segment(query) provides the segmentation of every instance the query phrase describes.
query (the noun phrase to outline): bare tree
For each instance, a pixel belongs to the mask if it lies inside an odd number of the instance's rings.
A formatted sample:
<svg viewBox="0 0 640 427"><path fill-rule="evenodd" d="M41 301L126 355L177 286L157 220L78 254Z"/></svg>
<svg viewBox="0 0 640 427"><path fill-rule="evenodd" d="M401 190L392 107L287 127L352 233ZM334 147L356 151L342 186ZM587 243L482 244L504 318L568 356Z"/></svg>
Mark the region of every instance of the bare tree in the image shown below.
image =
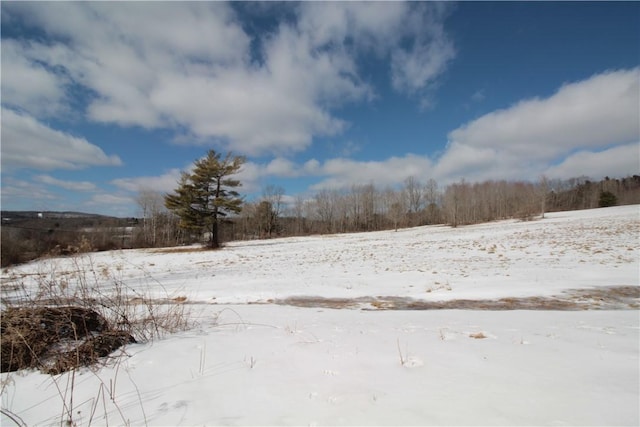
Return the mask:
<svg viewBox="0 0 640 427"><path fill-rule="evenodd" d="M272 237L273 233L278 231L279 225L279 221L283 208L283 204L284 188L280 186L268 185L263 190L263 196L262 201L259 206L259 210L264 217L264 221L266 221L265 227L268 237Z"/></svg>
<svg viewBox="0 0 640 427"><path fill-rule="evenodd" d="M422 185L415 177L411 176L404 180L404 191L406 192L408 208L409 212L415 213L419 211L422 207L423 197Z"/></svg>
<svg viewBox="0 0 640 427"><path fill-rule="evenodd" d="M544 174L540 176L538 186L541 208L541 218L545 218L546 205L547 195L549 187L549 180Z"/></svg>
<svg viewBox="0 0 640 427"><path fill-rule="evenodd" d="M409 202L406 191L395 191L392 189L387 189L382 196L385 203L387 216L396 231L400 227L405 225L404 221L406 218L407 209Z"/></svg>
<svg viewBox="0 0 640 427"><path fill-rule="evenodd" d="M433 179L429 179L425 185L423 190L425 205L426 203L425 216L426 223L431 224L440 222L440 217L439 210L440 200L441 196L439 191L437 182Z"/></svg>
<svg viewBox="0 0 640 427"><path fill-rule="evenodd" d="M294 235L300 235L304 233L305 207L305 198L301 193L295 196L293 204L290 210L292 215L295 219L295 226Z"/></svg>
<svg viewBox="0 0 640 427"><path fill-rule="evenodd" d="M328 232L334 231L333 226L335 211L335 206L334 202L336 197L335 191L331 191L326 189L323 189L316 194L315 198L315 209L318 220L322 223L323 231Z"/></svg>
<svg viewBox="0 0 640 427"><path fill-rule="evenodd" d="M136 238L136 246L153 247L173 245L179 243L182 239L183 235L178 228L178 218L169 211L164 205L164 195L159 192L146 188L142 188L138 193L136 200L141 212L142 220L142 226L139 230L139 234Z"/></svg>
<svg viewBox="0 0 640 427"><path fill-rule="evenodd" d="M276 226L276 216L272 204L267 200L262 200L257 205L255 211L255 224L257 225L258 233L257 233L260 238L271 238Z"/></svg>
<svg viewBox="0 0 640 427"><path fill-rule="evenodd" d="M465 188L467 185L463 179L458 183L450 184L445 191L443 203L447 218L446 219L451 226L456 227L463 222L463 207L465 192L466 194Z"/></svg>
<svg viewBox="0 0 640 427"><path fill-rule="evenodd" d="M333 196L334 210L335 213L334 230L335 231L342 233L349 231L351 226L350 214L349 197L347 194L343 193L334 192Z"/></svg>
<svg viewBox="0 0 640 427"><path fill-rule="evenodd" d="M370 231L376 229L375 219L376 209L376 191L374 186L371 182L370 184L364 185L360 187L361 203L361 207L362 215L364 226L366 231Z"/></svg>
<svg viewBox="0 0 640 427"><path fill-rule="evenodd" d="M259 235L259 225L256 224L256 218L257 204L255 203L246 202L243 206L243 208L240 214L237 219L239 227L239 234L241 239L256 239Z"/></svg>
<svg viewBox="0 0 640 427"><path fill-rule="evenodd" d="M347 196L349 209L350 229L354 231L359 231L361 227L362 219L362 209L361 196L360 191L358 186L352 185L349 193Z"/></svg>

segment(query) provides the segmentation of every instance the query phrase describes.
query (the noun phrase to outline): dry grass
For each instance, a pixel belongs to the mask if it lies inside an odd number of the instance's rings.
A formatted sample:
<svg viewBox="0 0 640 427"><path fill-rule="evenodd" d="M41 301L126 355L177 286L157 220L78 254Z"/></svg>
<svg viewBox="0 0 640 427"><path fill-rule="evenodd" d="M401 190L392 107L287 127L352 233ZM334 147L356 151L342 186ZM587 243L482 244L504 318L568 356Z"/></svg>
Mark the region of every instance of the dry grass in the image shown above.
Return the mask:
<svg viewBox="0 0 640 427"><path fill-rule="evenodd" d="M12 283L2 283L2 372L25 368L38 368L47 373L59 373L76 367L92 365L124 344L135 342L146 342L189 327L191 322L185 296L170 296L160 299L143 294L128 287L121 278L117 267L115 273L103 266L97 274L90 257L80 256L74 259L74 265L71 271L58 271L54 267L35 276L15 278Z"/></svg>
<svg viewBox="0 0 640 427"><path fill-rule="evenodd" d="M482 332L478 332L476 333L472 333L468 336L471 338L478 339L484 339L488 337Z"/></svg>
<svg viewBox="0 0 640 427"><path fill-rule="evenodd" d="M60 416L55 423L68 426L90 425L100 417L100 424L131 425L117 394L116 382L125 346L130 343L149 341L192 326L186 297L167 294L165 298L154 298L131 289L122 279L122 269L116 265L114 271L108 267L95 269L90 256L76 256L70 269L63 271L52 265L49 270L34 275L12 276L2 282L1 353L2 372L34 367L49 375L51 384L58 393L59 400L54 399L50 402L53 412L60 410ZM88 418L77 409L88 402L76 402L75 395L76 371L86 369L99 379L99 387L91 401ZM101 379L99 366L103 363L115 364L116 379L105 381ZM10 407L2 406L2 414L18 425L25 425L18 414L13 413ZM1 384L1 394L9 393L13 383L12 374L5 374ZM139 403L147 425L142 398L138 392ZM109 420L108 413L117 414L117 419Z"/></svg>
<svg viewBox="0 0 640 427"><path fill-rule="evenodd" d="M496 311L513 310L539 310L562 311L630 309L640 309L640 286L618 286L575 290L571 290L557 296L541 297L504 298L492 300L469 300L463 299L443 301L434 301L418 300L406 297L384 296L351 298L327 298L316 296L296 296L273 301L277 304L304 307L316 307L338 309L387 310L448 310L455 309Z"/></svg>
<svg viewBox="0 0 640 427"><path fill-rule="evenodd" d="M135 342L134 338L126 332L112 329L104 318L93 310L80 307L68 306L70 307L11 307L4 311L0 322L2 334L1 359L1 372L9 372L29 368L37 368L47 373L58 374L79 366L90 366L128 342Z"/></svg>
<svg viewBox="0 0 640 427"><path fill-rule="evenodd" d="M151 251L153 253L166 254L185 253L200 252L212 250L211 248L204 246L190 246L186 247L177 247L165 248L155 249Z"/></svg>
<svg viewBox="0 0 640 427"><path fill-rule="evenodd" d="M273 301L277 304L282 305L288 305L300 307L317 307L335 309L356 308L363 303L370 302L371 298L359 298L355 299L341 298L333 298L313 297L315 296L307 297L303 296L297 297L294 296L280 300L280 299Z"/></svg>

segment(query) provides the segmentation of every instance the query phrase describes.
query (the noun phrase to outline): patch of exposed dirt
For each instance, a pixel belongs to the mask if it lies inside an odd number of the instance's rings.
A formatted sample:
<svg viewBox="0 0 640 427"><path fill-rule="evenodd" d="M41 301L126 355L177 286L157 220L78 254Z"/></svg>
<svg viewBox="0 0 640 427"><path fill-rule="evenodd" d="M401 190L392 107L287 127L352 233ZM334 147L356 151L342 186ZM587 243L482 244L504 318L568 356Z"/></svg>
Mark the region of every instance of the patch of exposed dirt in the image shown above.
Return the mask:
<svg viewBox="0 0 640 427"><path fill-rule="evenodd" d="M166 254L185 253L202 252L212 250L211 248L204 246L187 246L183 247L174 247L166 248L154 249L150 251L151 253Z"/></svg>
<svg viewBox="0 0 640 427"><path fill-rule="evenodd" d="M630 310L640 309L640 286L619 286L617 287L603 287L587 289L570 290L556 296L542 297L503 298L491 300L473 300L463 299L444 301L429 301L403 297L386 296L349 298L327 298L311 296L290 297L273 301L277 304L304 307L313 307L339 309L385 310L435 310L452 309L497 311L510 310L539 310L562 311L597 310Z"/></svg>
<svg viewBox="0 0 640 427"><path fill-rule="evenodd" d="M125 344L135 342L134 338L128 333L111 329L105 319L95 311L84 307L69 306L65 307L12 307L3 311L0 320L1 344L1 372L9 372L29 368L36 368L46 373L57 374L82 366L89 366L98 362L101 357L107 356Z"/></svg>

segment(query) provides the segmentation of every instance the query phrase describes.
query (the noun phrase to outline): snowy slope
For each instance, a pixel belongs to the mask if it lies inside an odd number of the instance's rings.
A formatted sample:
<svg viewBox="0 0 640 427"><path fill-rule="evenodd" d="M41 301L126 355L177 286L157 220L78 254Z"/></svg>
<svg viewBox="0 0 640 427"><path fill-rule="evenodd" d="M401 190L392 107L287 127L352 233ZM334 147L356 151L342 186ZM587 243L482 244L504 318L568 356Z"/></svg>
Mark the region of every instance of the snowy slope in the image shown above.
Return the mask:
<svg viewBox="0 0 640 427"><path fill-rule="evenodd" d="M85 369L76 374L73 392L74 419L80 425L236 425L636 425L640 424L639 319L638 310L592 311L478 311L474 310L390 311L294 307L269 303L291 297L348 298L390 296L428 301L557 295L569 289L639 285L640 210L638 205L585 211L547 214L545 219L531 222L505 221L453 229L441 226L373 233L293 238L233 243L221 251L134 250L99 253L83 259L49 259L3 271L3 285L17 279L28 285L34 273L51 272L63 276L80 267L93 269L105 290L112 286L109 277L115 275L135 290L161 298L186 296L198 327L152 343L127 346L127 356L95 372ZM35 372L3 375L2 407L21 417L29 425L59 425L70 394L68 373L52 378ZM1 425L12 425L4 415Z"/></svg>
<svg viewBox="0 0 640 427"><path fill-rule="evenodd" d="M553 294L566 289L603 286L638 285L640 210L637 205L612 208L547 214L545 219L531 222L507 221L456 228L440 226L381 232L280 239L231 243L222 251L192 251L132 250L97 253L80 261L62 258L20 266L4 273L3 277L55 270L60 272L77 270L76 262L99 273L107 271L120 277L131 287L158 293L158 297L169 295L184 295L191 301L226 303L260 302L295 295L309 295L350 298L377 295L395 295L430 300L444 300L456 298L488 298Z"/></svg>

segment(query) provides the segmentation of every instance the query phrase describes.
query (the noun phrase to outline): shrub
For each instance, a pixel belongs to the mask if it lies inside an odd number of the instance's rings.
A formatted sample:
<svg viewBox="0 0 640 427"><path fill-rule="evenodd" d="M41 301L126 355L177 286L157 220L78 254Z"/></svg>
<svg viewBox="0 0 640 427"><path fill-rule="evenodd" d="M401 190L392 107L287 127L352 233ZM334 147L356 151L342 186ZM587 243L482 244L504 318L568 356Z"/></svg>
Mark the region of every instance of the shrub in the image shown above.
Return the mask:
<svg viewBox="0 0 640 427"><path fill-rule="evenodd" d="M38 368L48 373L57 374L79 366L87 366L97 363L100 357L105 357L125 344L135 342L134 338L126 332L114 330L102 316L94 310L77 306L55 307L11 307L4 311L0 320L0 328L2 336L1 357L1 372L9 372L27 368Z"/></svg>
<svg viewBox="0 0 640 427"><path fill-rule="evenodd" d="M58 266L52 266L51 271L38 273L31 282L24 282L31 277L14 277L12 281L4 284L5 290L2 299L3 312L0 320L2 344L2 372L35 367L47 373L58 373L82 366L92 365L127 343L149 341L168 333L187 329L191 324L189 313L183 303L185 299L170 295L165 298L155 299L135 291L107 269L95 271L90 257L79 255L73 258L72 273L61 271Z"/></svg>
<svg viewBox="0 0 640 427"><path fill-rule="evenodd" d="M600 193L599 202L599 207L608 207L615 206L619 203L618 202L616 195L609 191L603 191Z"/></svg>

